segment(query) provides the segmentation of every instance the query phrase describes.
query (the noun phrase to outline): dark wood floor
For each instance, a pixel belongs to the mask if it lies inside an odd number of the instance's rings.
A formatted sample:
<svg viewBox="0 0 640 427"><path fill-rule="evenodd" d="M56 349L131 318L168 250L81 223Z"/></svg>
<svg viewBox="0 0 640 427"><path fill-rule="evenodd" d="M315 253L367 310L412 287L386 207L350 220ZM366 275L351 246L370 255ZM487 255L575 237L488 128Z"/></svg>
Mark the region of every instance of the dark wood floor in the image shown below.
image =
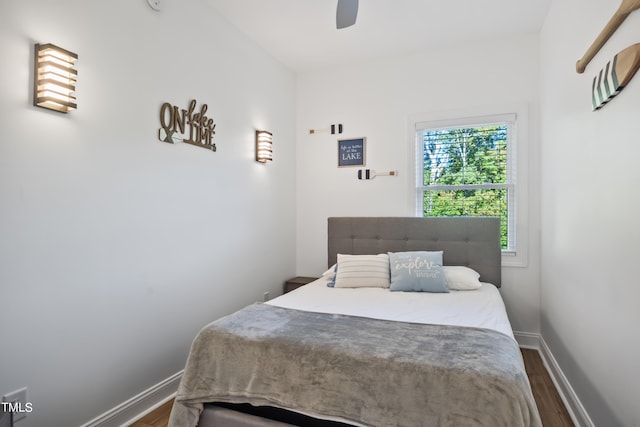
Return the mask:
<svg viewBox="0 0 640 427"><path fill-rule="evenodd" d="M173 403L173 399L172 399L155 410L142 418L129 427L167 427L168 425L169 417Z"/></svg>
<svg viewBox="0 0 640 427"><path fill-rule="evenodd" d="M527 373L544 427L557 427L574 426L568 413L547 371L537 350L522 349L522 353Z"/></svg>
<svg viewBox="0 0 640 427"><path fill-rule="evenodd" d="M569 415L545 367L537 350L522 349L523 358L532 389L543 423L544 427L569 427L573 425ZM167 427L170 412L173 401L170 401L131 425L131 427Z"/></svg>

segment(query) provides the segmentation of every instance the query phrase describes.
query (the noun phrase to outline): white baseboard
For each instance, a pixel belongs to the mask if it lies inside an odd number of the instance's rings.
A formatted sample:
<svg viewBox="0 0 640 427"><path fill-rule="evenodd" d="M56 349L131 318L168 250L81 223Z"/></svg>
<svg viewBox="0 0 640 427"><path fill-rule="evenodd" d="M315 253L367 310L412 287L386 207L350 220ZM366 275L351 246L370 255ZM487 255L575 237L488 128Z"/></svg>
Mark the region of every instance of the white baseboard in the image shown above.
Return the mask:
<svg viewBox="0 0 640 427"><path fill-rule="evenodd" d="M577 395L570 384L543 338L538 334L518 332L513 333L521 348L526 348L535 349L539 351L542 360L572 420L576 427L596 427L589 416Z"/></svg>
<svg viewBox="0 0 640 427"><path fill-rule="evenodd" d="M514 336L516 340L521 348L534 349L540 351L540 342L541 338L539 334L523 332L514 332Z"/></svg>
<svg viewBox="0 0 640 427"><path fill-rule="evenodd" d="M540 343L540 351L542 359L572 419L575 425L579 427L595 427L595 425L589 416L586 410L566 377L560 367L543 338L541 336Z"/></svg>
<svg viewBox="0 0 640 427"><path fill-rule="evenodd" d="M183 371L177 373L124 402L81 426L82 427L121 427L128 426L148 413L152 411L175 396Z"/></svg>

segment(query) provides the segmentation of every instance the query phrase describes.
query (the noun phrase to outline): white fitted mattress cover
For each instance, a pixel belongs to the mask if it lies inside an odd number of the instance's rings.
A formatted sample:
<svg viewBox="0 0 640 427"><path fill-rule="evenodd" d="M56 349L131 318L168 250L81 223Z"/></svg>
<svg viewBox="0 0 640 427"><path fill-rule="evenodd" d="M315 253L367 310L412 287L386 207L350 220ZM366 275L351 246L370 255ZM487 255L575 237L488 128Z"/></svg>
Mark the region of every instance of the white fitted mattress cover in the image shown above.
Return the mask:
<svg viewBox="0 0 640 427"><path fill-rule="evenodd" d="M398 292L380 288L331 288L327 286L328 278L323 276L317 280L267 302L267 304L275 306L312 312L349 315L385 320L430 324L450 325L482 328L495 330L513 338L513 333L501 295L494 285L485 282L478 290L464 291L451 291L447 293L407 292Z"/></svg>

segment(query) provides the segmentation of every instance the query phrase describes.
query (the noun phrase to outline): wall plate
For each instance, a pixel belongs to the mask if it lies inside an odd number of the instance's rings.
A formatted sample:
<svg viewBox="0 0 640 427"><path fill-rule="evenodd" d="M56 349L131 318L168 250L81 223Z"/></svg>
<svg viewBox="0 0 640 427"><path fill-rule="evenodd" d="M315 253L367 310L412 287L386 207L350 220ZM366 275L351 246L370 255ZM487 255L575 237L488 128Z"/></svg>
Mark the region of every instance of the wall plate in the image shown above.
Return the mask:
<svg viewBox="0 0 640 427"><path fill-rule="evenodd" d="M160 11L161 9L161 0L147 0L147 2L152 9L156 11Z"/></svg>
<svg viewBox="0 0 640 427"><path fill-rule="evenodd" d="M2 398L2 402L10 402L13 404L17 405L17 409L13 409L13 421L15 422L22 419L22 418L26 417L27 413L32 411L31 403L28 403L27 394L27 387L22 388L10 393L5 394Z"/></svg>

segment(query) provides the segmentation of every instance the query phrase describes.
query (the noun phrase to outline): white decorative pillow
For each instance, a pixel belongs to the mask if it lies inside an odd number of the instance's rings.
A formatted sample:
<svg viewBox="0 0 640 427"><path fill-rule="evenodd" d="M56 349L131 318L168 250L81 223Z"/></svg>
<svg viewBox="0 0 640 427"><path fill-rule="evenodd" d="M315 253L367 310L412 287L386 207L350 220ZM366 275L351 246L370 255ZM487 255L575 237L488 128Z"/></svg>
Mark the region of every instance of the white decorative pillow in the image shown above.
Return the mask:
<svg viewBox="0 0 640 427"><path fill-rule="evenodd" d="M321 276L327 280L327 286L330 287L334 287L335 283L336 272L337 268L337 264L334 264L334 265L323 273Z"/></svg>
<svg viewBox="0 0 640 427"><path fill-rule="evenodd" d="M336 265L335 263L332 267L325 271L322 275L322 277L329 277L333 278L333 276L335 276L336 269Z"/></svg>
<svg viewBox="0 0 640 427"><path fill-rule="evenodd" d="M446 279L450 290L474 290L481 287L481 283L479 280L480 274L471 268L463 266L444 266L443 268Z"/></svg>
<svg viewBox="0 0 640 427"><path fill-rule="evenodd" d="M387 254L369 255L357 255L337 254L337 269L335 279L334 288L341 288L374 287L387 288L390 286L390 281L389 258Z"/></svg>

